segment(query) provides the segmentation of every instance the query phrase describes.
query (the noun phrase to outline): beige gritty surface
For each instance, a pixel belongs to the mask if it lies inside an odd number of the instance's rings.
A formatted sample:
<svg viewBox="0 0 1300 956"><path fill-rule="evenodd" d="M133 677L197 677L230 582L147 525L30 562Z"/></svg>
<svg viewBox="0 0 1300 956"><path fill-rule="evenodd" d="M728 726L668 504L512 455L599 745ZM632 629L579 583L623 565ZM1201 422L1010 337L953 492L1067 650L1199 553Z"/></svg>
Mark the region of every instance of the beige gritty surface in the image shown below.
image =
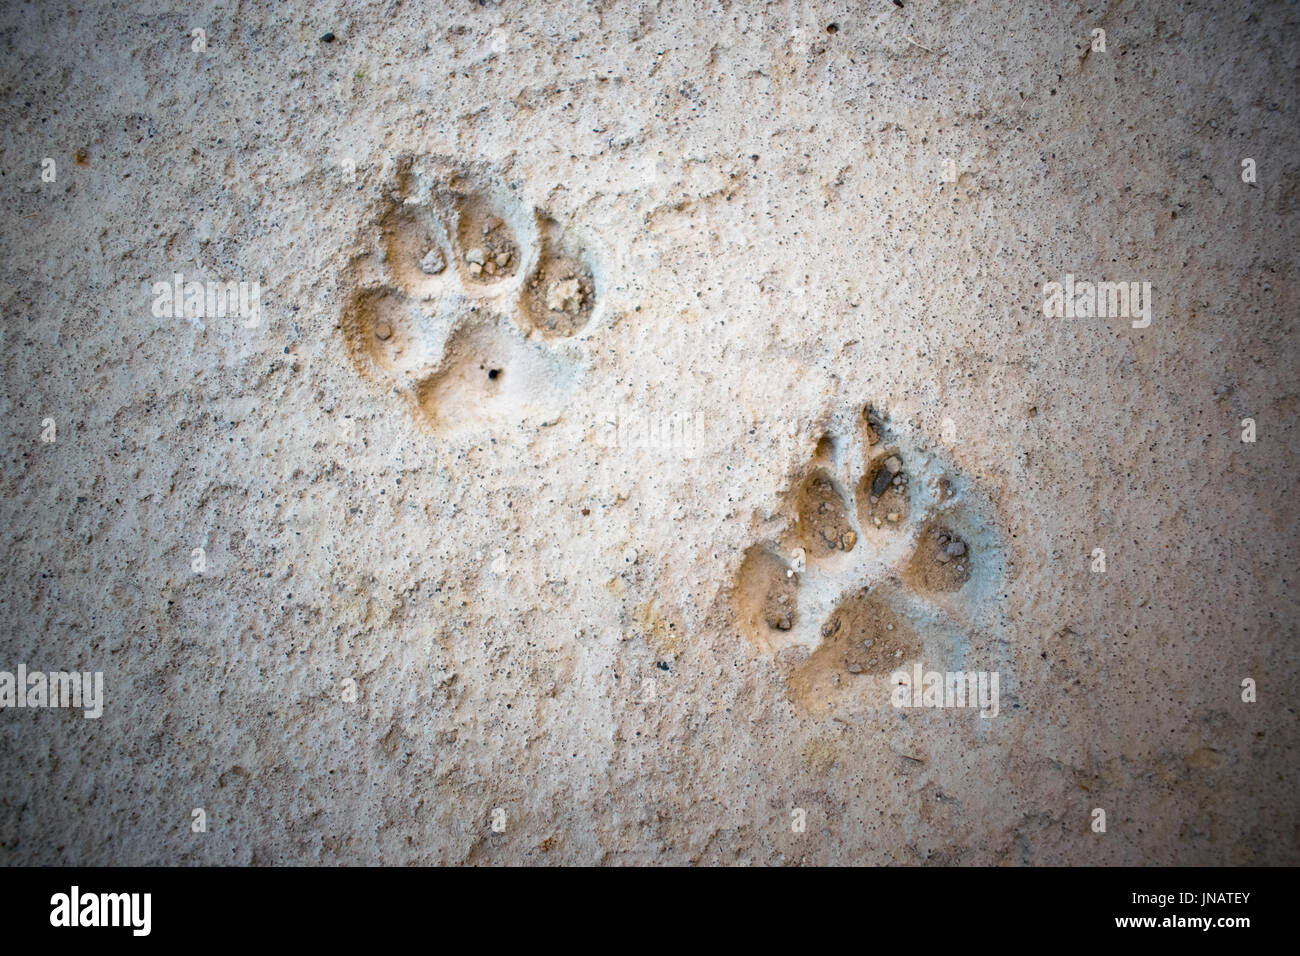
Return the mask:
<svg viewBox="0 0 1300 956"><path fill-rule="evenodd" d="M0 669L103 671L106 703L98 721L64 710L0 709L0 863L1297 864L1296 356L1300 23L1288 3L714 3L611 2L119 5L116 9L9 4L1 13L3 178ZM891 706L890 664L999 674L1000 713ZM1043 316L1043 286L1077 278L1151 283L1153 319ZM156 317L152 283L184 280L260 282L262 319ZM869 501L882 461L893 455L905 479Z"/></svg>

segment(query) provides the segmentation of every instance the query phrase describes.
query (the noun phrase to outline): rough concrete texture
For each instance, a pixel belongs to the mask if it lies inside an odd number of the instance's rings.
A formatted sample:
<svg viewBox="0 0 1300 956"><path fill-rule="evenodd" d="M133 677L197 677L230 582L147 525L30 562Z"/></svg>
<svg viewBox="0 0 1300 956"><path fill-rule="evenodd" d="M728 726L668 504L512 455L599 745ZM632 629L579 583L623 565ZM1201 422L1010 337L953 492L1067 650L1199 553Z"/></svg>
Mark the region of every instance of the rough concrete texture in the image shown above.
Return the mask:
<svg viewBox="0 0 1300 956"><path fill-rule="evenodd" d="M81 6L11 3L3 8L3 446L0 670L103 672L103 716L56 708L0 710L0 863L708 863L1232 864L1300 862L1297 820L1296 357L1300 15L1291 3L782 3L530 2L425 4L392 2ZM895 708L896 668L998 673L998 715L971 708ZM1048 284L1149 282L1150 315L1044 315ZM181 282L256 282L261 312L202 316L153 286Z"/></svg>

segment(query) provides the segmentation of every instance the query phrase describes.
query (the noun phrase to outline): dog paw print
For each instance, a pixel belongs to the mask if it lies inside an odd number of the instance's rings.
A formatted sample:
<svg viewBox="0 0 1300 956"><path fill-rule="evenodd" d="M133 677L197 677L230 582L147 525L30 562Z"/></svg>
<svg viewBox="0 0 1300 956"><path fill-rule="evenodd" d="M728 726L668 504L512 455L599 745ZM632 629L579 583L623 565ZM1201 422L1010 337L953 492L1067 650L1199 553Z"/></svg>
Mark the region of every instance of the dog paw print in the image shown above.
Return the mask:
<svg viewBox="0 0 1300 956"><path fill-rule="evenodd" d="M511 421L555 417L577 384L578 368L562 341L584 333L597 319L600 286L591 260L578 238L550 214L527 205L489 169L427 157L405 157L361 238L361 248L348 267L341 327L349 356L358 374L404 399L420 422L439 434Z"/></svg>
<svg viewBox="0 0 1300 956"><path fill-rule="evenodd" d="M910 425L895 426L869 405L819 442L812 460L793 485L771 536L752 545L744 556L733 590L733 609L741 629L759 652L772 654L784 668L789 696L814 713L859 698L875 704L888 699L888 675L923 659L927 667L962 658L967 629L999 587L1005 564L989 501Z"/></svg>

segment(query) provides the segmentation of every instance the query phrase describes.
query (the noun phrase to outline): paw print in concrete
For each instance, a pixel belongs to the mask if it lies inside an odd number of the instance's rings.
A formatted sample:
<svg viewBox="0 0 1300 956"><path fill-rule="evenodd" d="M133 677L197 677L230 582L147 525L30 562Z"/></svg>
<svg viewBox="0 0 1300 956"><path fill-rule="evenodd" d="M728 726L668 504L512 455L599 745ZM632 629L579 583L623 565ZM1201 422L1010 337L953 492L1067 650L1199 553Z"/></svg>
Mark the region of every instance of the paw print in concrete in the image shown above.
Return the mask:
<svg viewBox="0 0 1300 956"><path fill-rule="evenodd" d="M599 321L599 278L580 239L548 213L526 204L487 167L424 157L406 157L398 164L396 177L362 236L362 249L348 268L341 325L347 352L357 373L404 400L418 421L439 434L558 414L578 384L578 365L563 341L582 335Z"/></svg>
<svg viewBox="0 0 1300 956"><path fill-rule="evenodd" d="M888 700L889 675L919 660L936 667L961 660L964 628L996 593L1004 573L1003 552L988 504L977 489L929 447L925 434L907 425L896 427L869 405L856 414L852 428L823 436L808 467L788 495L777 533L747 549L732 593L737 623L759 652L772 654L784 667L789 696L814 713L860 698L869 704Z"/></svg>

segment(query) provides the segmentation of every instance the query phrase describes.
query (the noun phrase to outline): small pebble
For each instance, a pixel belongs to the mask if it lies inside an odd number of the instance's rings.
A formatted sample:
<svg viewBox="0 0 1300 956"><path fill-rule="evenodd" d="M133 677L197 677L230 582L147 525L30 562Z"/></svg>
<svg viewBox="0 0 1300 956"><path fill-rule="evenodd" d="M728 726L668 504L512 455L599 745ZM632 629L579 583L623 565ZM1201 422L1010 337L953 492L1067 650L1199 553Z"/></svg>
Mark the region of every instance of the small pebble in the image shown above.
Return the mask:
<svg viewBox="0 0 1300 956"><path fill-rule="evenodd" d="M478 276L483 272L483 267L478 263L471 263L469 269L472 275Z"/></svg>
<svg viewBox="0 0 1300 956"><path fill-rule="evenodd" d="M963 555L966 551L966 547L964 543L960 541L954 540L947 544L945 551L949 556L956 557Z"/></svg>
<svg viewBox="0 0 1300 956"><path fill-rule="evenodd" d="M385 321L381 321L375 325L374 330L375 337L381 341L387 341L391 336L393 331L391 325Z"/></svg>
<svg viewBox="0 0 1300 956"><path fill-rule="evenodd" d="M332 32L328 32L320 37L321 42L327 43L331 43L335 41L335 36Z"/></svg>
<svg viewBox="0 0 1300 956"><path fill-rule="evenodd" d="M572 278L556 282L551 286L547 293L546 304L549 310L558 312L577 313L582 305L583 297L580 284L577 278Z"/></svg>
<svg viewBox="0 0 1300 956"><path fill-rule="evenodd" d="M495 260L496 266L504 268L509 264L511 256L509 252L501 252L496 255Z"/></svg>
<svg viewBox="0 0 1300 956"><path fill-rule="evenodd" d="M848 664L847 669L851 674L858 674L862 672L862 667L855 662Z"/></svg>
<svg viewBox="0 0 1300 956"><path fill-rule="evenodd" d="M481 265L486 262L486 255L483 249L479 247L474 247L467 251L465 257L467 262Z"/></svg>
<svg viewBox="0 0 1300 956"><path fill-rule="evenodd" d="M891 474L898 474L902 469L902 464L901 459L896 456L891 456L885 460L885 468L887 468Z"/></svg>
<svg viewBox="0 0 1300 956"><path fill-rule="evenodd" d="M438 274L444 271L445 267L445 260L442 251L435 247L426 252L420 262L420 267L421 271L427 274Z"/></svg>
<svg viewBox="0 0 1300 956"><path fill-rule="evenodd" d="M900 519L899 513L891 512L886 517L887 520L892 523L897 523Z"/></svg>

